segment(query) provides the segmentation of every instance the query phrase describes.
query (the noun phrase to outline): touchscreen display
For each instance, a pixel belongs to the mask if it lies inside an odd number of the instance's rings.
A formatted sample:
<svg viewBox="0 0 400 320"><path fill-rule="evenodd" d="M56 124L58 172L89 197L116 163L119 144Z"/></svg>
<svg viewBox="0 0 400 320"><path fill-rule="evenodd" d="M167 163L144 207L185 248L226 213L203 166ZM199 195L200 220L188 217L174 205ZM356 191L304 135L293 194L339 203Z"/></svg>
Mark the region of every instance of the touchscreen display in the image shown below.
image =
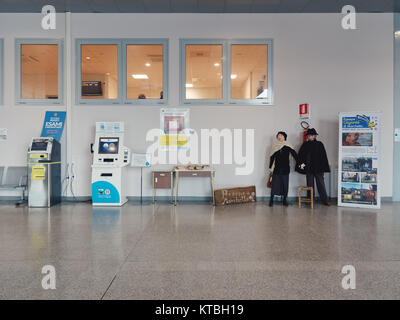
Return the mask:
<svg viewBox="0 0 400 320"><path fill-rule="evenodd" d="M47 151L47 147L48 141L47 139L36 139L38 140L34 140L31 145L31 151Z"/></svg>
<svg viewBox="0 0 400 320"><path fill-rule="evenodd" d="M100 138L99 143L99 154L117 154L119 149L119 138Z"/></svg>

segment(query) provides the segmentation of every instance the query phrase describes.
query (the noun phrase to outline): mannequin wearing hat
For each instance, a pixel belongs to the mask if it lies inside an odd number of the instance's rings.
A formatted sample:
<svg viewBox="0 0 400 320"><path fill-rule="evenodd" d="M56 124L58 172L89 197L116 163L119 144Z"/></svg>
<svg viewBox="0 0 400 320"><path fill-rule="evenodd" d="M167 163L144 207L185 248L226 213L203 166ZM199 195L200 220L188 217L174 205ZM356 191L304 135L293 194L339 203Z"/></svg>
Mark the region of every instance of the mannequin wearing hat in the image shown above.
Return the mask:
<svg viewBox="0 0 400 320"><path fill-rule="evenodd" d="M276 136L276 143L273 145L270 156L270 162L269 167L272 174L272 182L270 199L269 206L273 206L274 195L278 195L283 196L283 205L288 207L287 197L288 193L289 179L290 167L289 158L291 154L297 162L297 154L291 145L287 141L287 135L284 131L279 131Z"/></svg>
<svg viewBox="0 0 400 320"><path fill-rule="evenodd" d="M296 166L296 171L306 175L307 186L313 187L315 191L314 180L315 180L322 204L329 205L324 179L324 172L330 172L329 164L325 148L322 142L315 140L318 134L314 128L312 128L307 130L306 136L308 140L302 144L298 154L298 162Z"/></svg>

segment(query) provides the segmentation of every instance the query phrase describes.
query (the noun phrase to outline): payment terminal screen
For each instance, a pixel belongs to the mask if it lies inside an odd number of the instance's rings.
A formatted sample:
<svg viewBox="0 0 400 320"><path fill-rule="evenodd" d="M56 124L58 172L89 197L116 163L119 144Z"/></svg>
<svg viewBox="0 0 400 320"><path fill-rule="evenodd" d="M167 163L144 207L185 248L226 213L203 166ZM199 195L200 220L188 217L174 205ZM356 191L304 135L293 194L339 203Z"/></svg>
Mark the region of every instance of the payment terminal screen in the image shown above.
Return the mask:
<svg viewBox="0 0 400 320"><path fill-rule="evenodd" d="M31 151L46 151L47 149L48 140L46 139L37 139L33 141L31 147Z"/></svg>
<svg viewBox="0 0 400 320"><path fill-rule="evenodd" d="M99 154L116 154L118 153L119 145L119 138L100 138L99 145Z"/></svg>

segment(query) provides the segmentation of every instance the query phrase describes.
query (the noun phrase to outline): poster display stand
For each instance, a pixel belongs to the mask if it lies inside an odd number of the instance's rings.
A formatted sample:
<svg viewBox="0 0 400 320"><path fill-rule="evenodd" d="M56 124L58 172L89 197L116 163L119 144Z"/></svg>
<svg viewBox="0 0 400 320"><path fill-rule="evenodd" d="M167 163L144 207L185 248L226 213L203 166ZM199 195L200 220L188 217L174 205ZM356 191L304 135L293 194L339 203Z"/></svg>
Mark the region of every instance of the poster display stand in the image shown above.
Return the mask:
<svg viewBox="0 0 400 320"><path fill-rule="evenodd" d="M143 168L150 167L151 165L151 155L146 153L141 154L139 153L134 153L132 154L131 167L139 167L140 169L140 203L143 203Z"/></svg>
<svg viewBox="0 0 400 320"><path fill-rule="evenodd" d="M339 114L339 159L338 163L339 167L338 182L338 206L356 207L365 208L380 208L381 204L380 179L381 172L379 167L380 157L380 132L381 124L380 119L382 115L378 112L348 112Z"/></svg>

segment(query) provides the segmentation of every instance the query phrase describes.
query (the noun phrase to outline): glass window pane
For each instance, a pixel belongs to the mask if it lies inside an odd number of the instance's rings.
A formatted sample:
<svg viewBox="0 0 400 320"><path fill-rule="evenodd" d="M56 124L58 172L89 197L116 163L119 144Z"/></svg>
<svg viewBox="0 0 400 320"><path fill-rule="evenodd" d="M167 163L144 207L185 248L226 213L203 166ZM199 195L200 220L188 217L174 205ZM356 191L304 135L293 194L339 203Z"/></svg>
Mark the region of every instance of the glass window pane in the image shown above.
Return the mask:
<svg viewBox="0 0 400 320"><path fill-rule="evenodd" d="M185 83L186 91L186 99L222 99L223 94L222 91L222 45L199 45L186 45L186 85Z"/></svg>
<svg viewBox="0 0 400 320"><path fill-rule="evenodd" d="M231 99L268 99L268 79L267 75L268 55L268 45L240 45L231 45Z"/></svg>
<svg viewBox="0 0 400 320"><path fill-rule="evenodd" d="M58 45L54 44L21 44L21 99L58 99Z"/></svg>
<svg viewBox="0 0 400 320"><path fill-rule="evenodd" d="M81 46L81 70L82 92L82 99L118 99L118 45L110 44L112 45L92 45L85 44Z"/></svg>
<svg viewBox="0 0 400 320"><path fill-rule="evenodd" d="M163 45L126 45L127 67L127 99L163 99Z"/></svg>

